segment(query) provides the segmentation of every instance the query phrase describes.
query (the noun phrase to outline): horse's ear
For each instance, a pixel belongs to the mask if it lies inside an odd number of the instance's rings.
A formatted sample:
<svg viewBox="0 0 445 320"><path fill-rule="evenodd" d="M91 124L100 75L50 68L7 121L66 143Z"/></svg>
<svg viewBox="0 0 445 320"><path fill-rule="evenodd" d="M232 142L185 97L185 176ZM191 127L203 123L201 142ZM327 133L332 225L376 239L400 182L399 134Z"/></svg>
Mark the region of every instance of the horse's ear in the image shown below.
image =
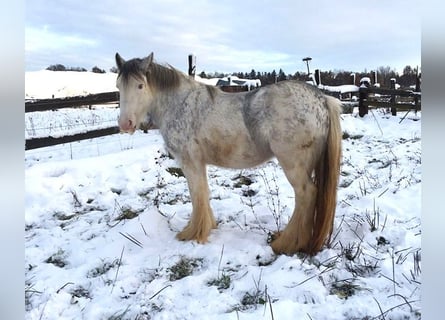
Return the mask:
<svg viewBox="0 0 445 320"><path fill-rule="evenodd" d="M154 55L152 51L147 57L143 59L142 63L142 67L147 73L149 70L149 68L153 61L153 57Z"/></svg>
<svg viewBox="0 0 445 320"><path fill-rule="evenodd" d="M120 70L125 62L125 60L118 54L120 53L116 53L115 57L116 63L117 66L119 70Z"/></svg>

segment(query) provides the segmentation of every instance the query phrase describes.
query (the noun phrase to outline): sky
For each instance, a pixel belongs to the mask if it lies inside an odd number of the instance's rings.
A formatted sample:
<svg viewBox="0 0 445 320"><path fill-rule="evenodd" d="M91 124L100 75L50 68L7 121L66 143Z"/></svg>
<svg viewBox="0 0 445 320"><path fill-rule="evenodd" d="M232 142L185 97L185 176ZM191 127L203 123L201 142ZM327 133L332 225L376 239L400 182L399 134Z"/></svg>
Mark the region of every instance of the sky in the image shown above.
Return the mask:
<svg viewBox="0 0 445 320"><path fill-rule="evenodd" d="M306 63L302 59L306 57L312 58L309 64L310 70L342 70L359 72L372 70L382 66L389 66L401 74L406 65L421 67L421 26L420 1L412 0L370 1L303 1L231 0L221 1L199 0L194 1L168 0L104 0L100 1L58 0L27 0L25 4L25 71L38 71L59 63L69 67L83 67L90 70L94 65L107 71L115 65L114 56L117 51L126 59L146 56L153 52L157 63L167 63L184 72L188 70L188 54L196 55L197 72L248 72L252 70L264 72L282 69L288 74L307 71Z"/></svg>

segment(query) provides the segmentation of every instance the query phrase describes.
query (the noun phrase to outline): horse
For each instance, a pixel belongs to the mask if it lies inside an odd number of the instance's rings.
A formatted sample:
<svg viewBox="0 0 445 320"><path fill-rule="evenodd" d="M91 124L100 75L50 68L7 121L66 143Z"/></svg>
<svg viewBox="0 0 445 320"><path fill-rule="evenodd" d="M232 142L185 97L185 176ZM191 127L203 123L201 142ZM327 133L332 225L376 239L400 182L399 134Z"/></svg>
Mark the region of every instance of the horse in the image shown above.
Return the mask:
<svg viewBox="0 0 445 320"><path fill-rule="evenodd" d="M312 255L318 253L331 238L336 207L336 195L340 169L341 151L340 103L338 99L325 95L317 88L300 81L288 80L265 86L251 91L235 93L224 92L218 88L201 83L169 65L154 62L153 52L146 57L124 60L117 52L115 57L118 73L116 84L120 94L120 112L118 122L121 132L133 134L147 118L159 131L169 152L178 162L186 178L192 202L192 212L189 222L176 237L180 240L194 240L200 243L207 243L210 232L217 226L209 201L209 188L207 178L207 165L238 169L255 167L275 157L279 163L294 191L295 199L294 211L285 229L274 234L270 243L274 253L291 255L300 252Z"/></svg>

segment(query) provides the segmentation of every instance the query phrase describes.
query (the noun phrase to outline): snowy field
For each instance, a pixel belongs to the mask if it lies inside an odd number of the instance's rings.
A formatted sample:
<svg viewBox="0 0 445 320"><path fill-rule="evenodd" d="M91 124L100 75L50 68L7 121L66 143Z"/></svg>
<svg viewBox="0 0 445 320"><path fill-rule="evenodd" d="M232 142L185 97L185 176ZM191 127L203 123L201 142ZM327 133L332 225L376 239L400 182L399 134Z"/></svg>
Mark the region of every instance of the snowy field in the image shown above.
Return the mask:
<svg viewBox="0 0 445 320"><path fill-rule="evenodd" d="M208 167L212 205L218 224L205 245L176 241L175 236L187 223L192 208L186 182L173 159L169 158L158 131L138 132L132 136L121 134L69 144L27 151L25 155L25 285L26 319L318 319L421 319L421 113L412 112L402 121L406 111L393 117L382 110L375 110L362 119L356 113L342 115L343 156L336 217L331 244L314 257L274 255L267 241L270 233L285 227L293 208L293 192L276 161L272 160L256 169L232 170ZM42 71L26 74L26 98L44 98L114 90L115 75L105 74ZM98 109L94 114L87 109L30 114L25 116L27 137L43 135L50 129L69 132L79 130L75 124L85 127L107 121L116 123L118 108Z"/></svg>

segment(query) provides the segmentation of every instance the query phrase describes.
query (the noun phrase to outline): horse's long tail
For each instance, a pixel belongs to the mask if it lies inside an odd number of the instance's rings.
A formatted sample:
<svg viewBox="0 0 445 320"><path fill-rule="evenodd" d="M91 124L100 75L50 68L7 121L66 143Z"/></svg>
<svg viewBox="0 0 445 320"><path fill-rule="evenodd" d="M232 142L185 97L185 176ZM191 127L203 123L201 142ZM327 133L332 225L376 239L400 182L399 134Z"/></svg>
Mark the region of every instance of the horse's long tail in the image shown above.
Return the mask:
<svg viewBox="0 0 445 320"><path fill-rule="evenodd" d="M326 95L326 101L329 113L329 130L324 154L321 158L315 169L315 178L314 180L318 190L316 200L314 225L311 244L311 253L314 254L320 251L326 240L330 241L336 208L336 202L337 188L340 171L341 153L341 147L342 133L340 123L341 104L339 100Z"/></svg>

